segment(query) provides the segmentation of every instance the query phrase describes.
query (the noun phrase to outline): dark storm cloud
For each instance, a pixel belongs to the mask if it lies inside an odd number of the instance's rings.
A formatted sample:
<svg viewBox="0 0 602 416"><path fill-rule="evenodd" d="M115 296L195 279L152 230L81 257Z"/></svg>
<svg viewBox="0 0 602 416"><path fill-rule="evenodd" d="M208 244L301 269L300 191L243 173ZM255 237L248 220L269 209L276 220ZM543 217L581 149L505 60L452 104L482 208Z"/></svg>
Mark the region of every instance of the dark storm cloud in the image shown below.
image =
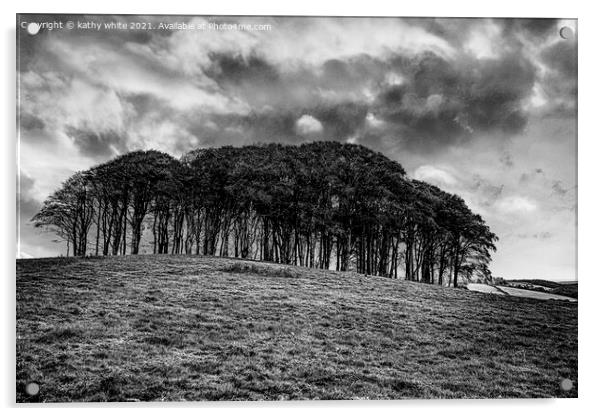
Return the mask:
<svg viewBox="0 0 602 416"><path fill-rule="evenodd" d="M330 59L324 62L317 72L316 77L320 87L335 90L356 89L356 88L368 85L372 82L378 82L382 80L387 70L391 68L391 63L382 60L365 54L361 54L347 59Z"/></svg>
<svg viewBox="0 0 602 416"><path fill-rule="evenodd" d="M542 56L545 63L551 68L559 72L563 76L573 78L577 75L577 51L576 46L572 41L562 40L555 43L545 50L543 51Z"/></svg>
<svg viewBox="0 0 602 416"><path fill-rule="evenodd" d="M300 108L293 110L278 108L273 108L262 111L254 111L247 115L240 116L236 115L215 115L207 120L188 120L188 131L199 139L204 145L216 145L220 144L268 142L277 141L287 143L295 143L307 139L297 130L297 122L304 116L312 116L323 126L317 138L342 141L347 140L363 128L368 108L366 104L350 102L332 104L322 104L312 108Z"/></svg>
<svg viewBox="0 0 602 416"><path fill-rule="evenodd" d="M285 109L278 110L272 109L268 111L254 111L246 115L213 115L209 117L198 118L192 117L183 120L189 133L198 139L198 145L202 147L210 146L233 145L247 144L263 142L271 142L294 143L302 139L295 131L295 123L302 114L295 112L290 112ZM192 150L192 148L181 148L183 153Z"/></svg>
<svg viewBox="0 0 602 416"><path fill-rule="evenodd" d="M103 159L108 158L115 155L115 150L125 150L125 143L128 139L113 131L100 132L72 127L68 127L66 133L73 138L74 143L82 154L86 156L102 158Z"/></svg>
<svg viewBox="0 0 602 416"><path fill-rule="evenodd" d="M154 111L161 111L165 113L165 116L171 116L166 112L169 111L169 107L159 99L155 95L146 93L140 93L138 94L123 94L122 99L133 106L137 114L147 114Z"/></svg>
<svg viewBox="0 0 602 416"><path fill-rule="evenodd" d="M224 140L244 142L275 139L299 141L294 123L306 113L321 122L324 129L321 139L344 140L355 137L360 141L375 138L377 147L381 138L396 139L400 146L429 151L492 133L510 137L524 131L529 115L522 103L532 94L537 75L534 64L517 40L520 34L538 39L551 31L557 23L554 19L400 19L399 23L424 28L429 35L438 36L456 48L455 54L434 49L420 52L402 49L376 54L369 51L333 57L317 63L304 62L304 55L293 65L283 65L276 51L254 47L202 49L206 56L198 62L197 73L181 73L172 56L170 38L180 32L164 31L84 31L68 38L69 33L55 33L58 37L80 47L87 44L104 45L99 51L109 50L124 54L130 62L135 57L132 73L142 68L153 76L148 82L166 80L191 84L200 89L248 104L247 114L234 114L217 117L209 111L193 116L187 115L155 91L116 92L122 101L131 104L139 122L151 113L154 120L178 120L179 126L204 142ZM465 47L475 30L485 25L500 27L503 35L488 41L499 44L503 53L480 59L468 53ZM573 73L571 47L561 44L550 48L542 59L557 73ZM74 134L70 136L81 138L80 149L87 154L96 151L107 156L111 152L106 145L118 140L104 134ZM96 16L94 21L175 21L176 17L120 16ZM92 84L96 81L89 71L74 69L72 74ZM380 122L378 132L371 131L366 122L368 113ZM58 67L63 64L50 51L45 58L50 66ZM557 96L570 92L566 87L552 87L560 90L549 93ZM87 20L87 16L63 16L62 19ZM403 78L398 82L390 82L391 74ZM188 142L173 148L187 148ZM206 126L208 120L215 124L213 128Z"/></svg>
<svg viewBox="0 0 602 416"><path fill-rule="evenodd" d="M499 19L503 22L504 34L508 36L523 34L523 33L530 37L543 38L552 32L557 30L557 19L551 18L525 18L523 19Z"/></svg>
<svg viewBox="0 0 602 416"><path fill-rule="evenodd" d="M530 95L535 81L535 67L524 57L513 55L509 55L498 60L485 62L477 71L473 80L468 80L469 88L469 95L466 101L471 125L483 131L499 129L505 133L515 134L521 131L526 124L527 114L521 107L521 101Z"/></svg>
<svg viewBox="0 0 602 416"><path fill-rule="evenodd" d="M549 96L560 100L558 107L570 110L576 105L577 87L577 48L575 43L569 40L560 40L549 47L542 52L542 58L551 70L546 76L546 91Z"/></svg>
<svg viewBox="0 0 602 416"><path fill-rule="evenodd" d="M424 28L428 34L438 36L457 48L457 53L435 51L417 53L402 49L377 54L370 51L338 56L330 51L332 57L316 63L306 63L301 55L296 65L283 65L277 58L277 50L251 48L200 50L208 58L198 68L198 72L216 84L205 82L202 87L248 103L250 107L248 114L224 114L220 116L205 112L187 114L151 89L132 93L116 91L121 101L133 107L134 128L171 119L203 143L238 143L267 140L300 140L294 124L304 115L312 116L323 125L323 134L320 138L342 140L357 137L359 141L370 138L377 147L382 138L396 138L401 146L429 149L443 147L485 133L500 132L510 135L521 133L528 115L520 108L520 102L531 93L535 70L513 42L511 52L488 59L477 59L466 54L463 47L475 27L487 22L481 19L399 19L400 24L409 24ZM164 31L144 32L128 30L124 31L86 31L54 33L56 40L68 42L80 49L89 43L99 51L111 51L137 63L131 67L132 73L143 69L154 75L149 84L175 79L198 84L200 75L176 73L178 66L164 63L174 62L169 39L178 32ZM115 133L97 133L78 126L67 131L83 154L111 155L113 144L119 149L126 148ZM523 33L543 34L556 23L552 20L494 20L495 24L502 25L510 37ZM119 16L95 16L94 20L102 23L114 21L174 21L177 17ZM44 57L47 67L60 68L69 59L61 55L61 61L50 47L48 54L41 48L37 54ZM73 76L82 78L93 85L96 80L86 71L70 68ZM370 131L365 119L369 114L381 121L378 132ZM404 79L393 85L386 78L393 72ZM87 20L90 16L62 16L61 20ZM185 150L191 143L185 142L171 147ZM95 58L102 63L102 54ZM20 49L29 49L25 43ZM503 43L509 39L496 39Z"/></svg>
<svg viewBox="0 0 602 416"><path fill-rule="evenodd" d="M215 53L210 55L211 63L203 73L218 84L227 94L239 97L254 107L255 111L264 111L266 107L272 107L280 112L283 108L295 113L312 112L312 107L322 107L354 101L365 101L364 91L382 81L387 68L387 63L364 54L343 59L329 59L318 66L300 65L290 68L283 68L265 57L252 53L249 56Z"/></svg>
<svg viewBox="0 0 602 416"><path fill-rule="evenodd" d="M551 31L556 29L557 19L551 18L534 18L532 19L520 19L514 20L518 25L522 27L531 34L536 35L543 36L547 34Z"/></svg>
<svg viewBox="0 0 602 416"><path fill-rule="evenodd" d="M45 127L45 123L39 118L29 113L24 113L20 115L19 122L20 127L26 130L43 130Z"/></svg>
<svg viewBox="0 0 602 416"><path fill-rule="evenodd" d="M432 53L425 53L415 57L398 54L390 56L385 60L372 58L364 55L343 59L330 59L312 71L302 67L293 72L282 70L265 59L255 55L248 57L215 54L207 74L224 88L260 105L277 104L271 109L261 109L261 129L246 125L246 131L260 130L257 139L282 136L289 133L294 140L294 119L309 113L324 125L324 138L335 140L345 140L353 136L369 136L365 128L366 115L371 112L389 124L381 136L399 136L405 145L429 148L451 144L484 132L520 133L526 125L527 115L521 107L521 101L531 93L535 77L535 68L523 57L508 54L497 59L473 60L465 56L458 62ZM390 71L404 77L400 85L386 84L386 76ZM237 127L239 117L221 119L220 127ZM361 94L368 89L377 97L373 103ZM303 91L297 95L295 83L301 83ZM258 120L256 112L248 120ZM229 120L235 124L222 124ZM280 106L281 99L287 103Z"/></svg>
<svg viewBox="0 0 602 416"><path fill-rule="evenodd" d="M275 105L280 107L289 103L296 104L292 96L293 90L290 82L286 81L278 68L256 53L246 57L239 54L211 53L209 57L210 63L203 73L209 78L213 80L225 94L241 98L258 110L267 105Z"/></svg>
<svg viewBox="0 0 602 416"><path fill-rule="evenodd" d="M207 71L207 75L222 83L232 84L251 83L259 87L263 87L279 81L280 76L276 68L268 63L265 59L255 55L246 58L240 55L230 55L217 53L210 56L212 64Z"/></svg>
<svg viewBox="0 0 602 416"><path fill-rule="evenodd" d="M402 58L397 60L404 63L401 69L406 82L402 84L383 88L380 92L376 113L388 121L402 127L407 139L412 143L420 146L421 142L426 146L433 144L443 145L454 142L458 139L471 137L476 133L501 132L509 134L516 134L522 131L526 124L527 115L521 106L521 101L530 94L535 80L535 67L522 56L506 55L498 59L472 60L465 56L461 62L452 62L432 53L425 53L409 65Z"/></svg>
<svg viewBox="0 0 602 416"><path fill-rule="evenodd" d="M541 58L543 63L547 66L548 70L541 80L542 89L549 101L548 113L554 113L561 116L574 115L576 111L577 89L577 43L573 40L559 39L541 52Z"/></svg>
<svg viewBox="0 0 602 416"><path fill-rule="evenodd" d="M336 89L347 86L351 80L355 80L352 62L349 63L339 59L332 59L325 62L322 66L322 82Z"/></svg>
<svg viewBox="0 0 602 416"><path fill-rule="evenodd" d="M397 137L404 146L429 149L444 146L485 133L496 132L512 135L520 133L525 127L528 116L521 107L521 101L532 92L536 70L520 51L489 59L475 59L462 53L452 57L429 52L416 55L400 52L378 57L363 54L327 59L318 66L300 65L285 69L264 53L251 50L249 54L214 52L208 54L209 65L201 69L204 75L215 82L221 92L251 104L251 113L213 121L221 131L208 131L198 124L181 126L205 141L210 137L235 139L237 128L243 128L248 136L240 138L245 141L262 140L290 134L290 141L298 140L294 127L296 120L306 113L314 117L324 125L324 138L342 140L352 137L375 137L366 128L366 115L370 113L387 122L380 137ZM434 34L447 35L459 45L466 40L472 26L472 19L423 19L422 25ZM163 114L167 119L172 116L169 107L154 106L152 96L142 94L131 98L122 94L125 100L132 102L138 114L143 115L150 111ZM128 31L129 35L109 34L102 37L104 43L134 42L151 43L152 39L146 37L136 38L136 32ZM157 61L149 61L143 64L159 76L172 79L180 76ZM101 148L107 140L98 136L84 135L83 151ZM520 22L520 30L542 33L551 22ZM404 77L402 85L390 85L385 82L388 71ZM377 99L373 101L363 95L367 91ZM251 125L259 119L261 123L258 127ZM167 39L170 33L160 35ZM455 38L449 34L455 31Z"/></svg>
<svg viewBox="0 0 602 416"><path fill-rule="evenodd" d="M256 113L254 112L249 115L242 118L239 124L243 131L252 131L255 140L259 140L272 141L276 140L287 141L287 138L293 138L296 136L295 131L295 123L298 117L296 114L290 112L268 111L270 112Z"/></svg>
<svg viewBox="0 0 602 416"><path fill-rule="evenodd" d="M202 125L188 126L190 132L204 141L213 136L212 141L236 137L236 128L245 131L244 141L271 140L276 137L282 140L296 141L295 122L304 114L310 115L321 122L324 128L323 138L334 140L375 137L366 127L366 116L371 113L386 122L379 137L398 137L400 145L428 149L439 148L486 133L502 133L510 136L522 132L529 116L522 107L522 101L530 95L536 78L536 70L532 63L522 55L508 53L494 59L475 59L464 54L454 59L428 52L417 55L392 54L384 59L363 55L327 60L318 67L299 66L292 69L283 69L266 58L254 53L248 55L215 53L210 55L211 64L203 72L228 93L255 105L254 109L247 115L211 119L221 131L209 131ZM403 78L401 83L391 85L386 79L391 72ZM376 99L365 97L365 91L369 91Z"/></svg>
<svg viewBox="0 0 602 416"><path fill-rule="evenodd" d="M239 55L217 53L210 55L210 64L204 71L205 75L214 81L228 95L242 98L256 108L260 108L265 105L274 105L278 100L277 92L284 91L280 73L277 69L261 57L254 55L247 58ZM288 101L288 94L279 96L284 101Z"/></svg>
<svg viewBox="0 0 602 416"><path fill-rule="evenodd" d="M344 140L354 135L356 131L364 125L365 120L368 110L368 106L362 103L346 102L328 106L320 106L312 110L311 113L315 118L321 122L324 127L324 136L331 140Z"/></svg>

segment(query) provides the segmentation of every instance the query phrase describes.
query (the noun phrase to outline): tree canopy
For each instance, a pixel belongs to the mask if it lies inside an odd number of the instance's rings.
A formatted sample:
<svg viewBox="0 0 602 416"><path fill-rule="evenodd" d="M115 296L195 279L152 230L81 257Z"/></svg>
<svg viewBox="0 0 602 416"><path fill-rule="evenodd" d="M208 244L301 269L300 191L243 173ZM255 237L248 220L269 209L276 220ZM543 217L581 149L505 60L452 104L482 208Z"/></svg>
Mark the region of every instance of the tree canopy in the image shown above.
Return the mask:
<svg viewBox="0 0 602 416"><path fill-rule="evenodd" d="M195 254L229 256L344 271L355 270L360 273L456 286L460 278L490 278L489 265L497 238L480 216L470 211L462 199L427 183L410 179L400 164L363 146L333 142L313 142L296 146L275 144L200 149L189 152L178 160L167 154L152 150L131 152L83 172L76 173L48 198L33 219L36 226L51 230L67 242L67 255L119 255L140 253L144 241L150 252L157 254Z"/></svg>

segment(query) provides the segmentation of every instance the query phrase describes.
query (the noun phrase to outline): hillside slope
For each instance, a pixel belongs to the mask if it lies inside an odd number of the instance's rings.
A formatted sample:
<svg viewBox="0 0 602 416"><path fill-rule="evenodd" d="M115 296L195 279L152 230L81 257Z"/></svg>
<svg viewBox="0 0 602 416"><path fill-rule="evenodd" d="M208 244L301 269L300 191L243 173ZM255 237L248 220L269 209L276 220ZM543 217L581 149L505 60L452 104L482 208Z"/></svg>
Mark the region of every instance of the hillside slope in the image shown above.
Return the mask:
<svg viewBox="0 0 602 416"><path fill-rule="evenodd" d="M17 401L239 400L393 398L570 397L577 396L577 305L560 302L511 298L375 277L236 260L193 256L130 256L86 259L35 259L17 261ZM40 383L40 395L27 397L24 386L30 381ZM574 381L573 388L565 392L559 385L564 378Z"/></svg>

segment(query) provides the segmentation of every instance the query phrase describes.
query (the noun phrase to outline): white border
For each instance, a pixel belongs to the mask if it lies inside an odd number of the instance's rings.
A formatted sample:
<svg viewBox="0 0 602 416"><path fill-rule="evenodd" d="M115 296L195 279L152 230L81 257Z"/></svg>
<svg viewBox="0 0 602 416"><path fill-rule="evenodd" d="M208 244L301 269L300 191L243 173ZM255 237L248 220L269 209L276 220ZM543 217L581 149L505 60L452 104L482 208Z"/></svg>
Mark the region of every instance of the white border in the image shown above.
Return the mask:
<svg viewBox="0 0 602 416"><path fill-rule="evenodd" d="M93 2L53 0L25 1L14 4L2 3L1 9L3 57L1 67L4 97L0 102L0 115L5 136L2 142L2 174L5 203L0 204L0 214L4 221L1 253L4 267L2 294L3 329L1 339L3 365L0 380L0 406L7 407L10 415L16 410L30 414L59 415L81 413L83 405L69 406L65 409L55 405L39 408L22 407L15 409L15 217L16 139L15 118L15 13L215 14L258 15L417 16L562 17L579 18L579 202L578 265L580 285L579 318L579 399L547 400L402 401L378 402L257 403L155 404L122 407L97 405L85 406L85 414L104 415L106 411L122 413L138 411L162 416L167 408L170 412L231 414L242 412L246 415L328 413L338 410L354 416L372 411L382 414L459 415L492 415L529 412L551 415L588 414L599 408L600 382L599 336L601 312L597 305L602 277L598 263L600 242L601 176L596 168L600 165L602 130L599 125L601 92L599 79L601 30L600 15L592 2L548 0L544 2L529 2L524 0L474 1L442 1L422 0L409 2L380 0L327 2L323 0L304 0L296 2L262 0L201 2L173 0L162 2L111 0Z"/></svg>

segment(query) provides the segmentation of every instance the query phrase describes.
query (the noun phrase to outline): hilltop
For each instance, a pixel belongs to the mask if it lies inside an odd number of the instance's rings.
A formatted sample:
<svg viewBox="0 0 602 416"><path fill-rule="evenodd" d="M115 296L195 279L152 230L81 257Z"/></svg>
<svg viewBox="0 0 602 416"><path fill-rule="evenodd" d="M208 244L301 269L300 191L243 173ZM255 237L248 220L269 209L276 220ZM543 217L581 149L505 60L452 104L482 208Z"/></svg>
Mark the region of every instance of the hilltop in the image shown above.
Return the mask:
<svg viewBox="0 0 602 416"><path fill-rule="evenodd" d="M207 256L143 255L90 258L17 259L17 401L252 400L303 399L360 399L534 397L577 397L577 305L568 303L495 296L458 289L347 272L339 272ZM41 395L29 398L24 391L28 381L39 382ZM560 389L562 379L570 379L575 384L568 392Z"/></svg>

